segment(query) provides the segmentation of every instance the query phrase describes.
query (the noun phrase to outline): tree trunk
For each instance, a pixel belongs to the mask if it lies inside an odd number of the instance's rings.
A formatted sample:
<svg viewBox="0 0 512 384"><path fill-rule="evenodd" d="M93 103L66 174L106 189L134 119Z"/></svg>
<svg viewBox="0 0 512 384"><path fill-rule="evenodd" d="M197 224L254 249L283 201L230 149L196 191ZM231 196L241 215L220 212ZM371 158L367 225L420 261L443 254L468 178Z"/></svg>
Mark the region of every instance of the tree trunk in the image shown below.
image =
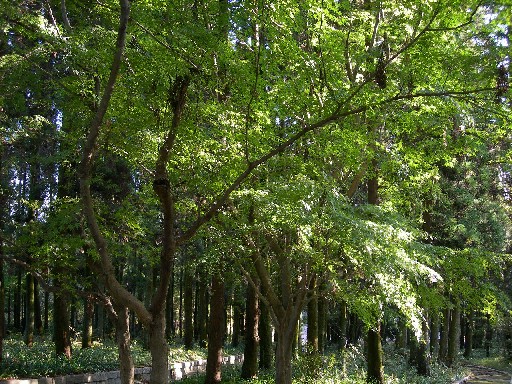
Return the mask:
<svg viewBox="0 0 512 384"><path fill-rule="evenodd" d="M492 330L490 320L491 315L488 312L486 315L486 324L485 337L485 341L486 357L490 357L490 352L492 341Z"/></svg>
<svg viewBox="0 0 512 384"><path fill-rule="evenodd" d="M396 344L396 348L401 351L404 352L407 347L408 334L408 330L407 325L405 320L401 318L399 318L398 323L398 330L399 332L397 336Z"/></svg>
<svg viewBox="0 0 512 384"><path fill-rule="evenodd" d="M187 266L186 269L184 273L184 279L183 283L184 287L183 292L184 296L183 300L184 302L183 306L184 312L184 349L191 349L193 346L194 329L193 324L193 281L194 281L192 273Z"/></svg>
<svg viewBox="0 0 512 384"><path fill-rule="evenodd" d="M129 328L129 312L127 307L117 306L116 311L117 317L114 322L116 330L116 338L119 356L120 368L120 374L121 384L134 384L134 364L130 348L131 340ZM87 306L91 305L92 300L87 300ZM166 353L164 349L161 354ZM151 374L153 376L153 369Z"/></svg>
<svg viewBox="0 0 512 384"><path fill-rule="evenodd" d="M149 348L151 356L152 366L150 383L167 383L169 374L168 367L168 345L165 336L165 305L159 312L153 313L152 322L149 328Z"/></svg>
<svg viewBox="0 0 512 384"><path fill-rule="evenodd" d="M448 351L446 361L447 367L452 367L456 359L459 350L460 340L460 303L458 300L455 305L451 315L450 326L448 341Z"/></svg>
<svg viewBox="0 0 512 384"><path fill-rule="evenodd" d="M258 333L259 319L259 302L256 289L250 284L248 284L247 291L246 311L245 320L246 318L245 329L244 360L241 372L241 378L246 379L256 378L258 371L258 357L259 337Z"/></svg>
<svg viewBox="0 0 512 384"><path fill-rule="evenodd" d="M346 301L342 300L340 310L340 349L343 350L346 348L348 341L348 319L349 321L347 305Z"/></svg>
<svg viewBox="0 0 512 384"><path fill-rule="evenodd" d="M34 297L34 277L29 273L27 273L26 278L26 295L25 318L24 342L28 347L32 347L34 339L35 317L34 310L35 306Z"/></svg>
<svg viewBox="0 0 512 384"><path fill-rule="evenodd" d="M166 303L166 336L168 340L172 339L175 335L175 330L176 332L174 321L175 321L174 316L174 262L173 265L173 269L171 273L171 281L169 285L167 298Z"/></svg>
<svg viewBox="0 0 512 384"><path fill-rule="evenodd" d="M317 353L318 351L318 336L319 332L318 315L318 298L316 281L312 280L310 284L308 293L309 299L308 297L307 311L307 334L308 352Z"/></svg>
<svg viewBox="0 0 512 384"><path fill-rule="evenodd" d="M243 320L242 312L239 303L236 302L236 297L233 306L233 321L232 336L231 343L232 347L238 347L240 339L241 329L241 323Z"/></svg>
<svg viewBox="0 0 512 384"><path fill-rule="evenodd" d="M272 337L271 322L269 310L267 305L262 301L260 303L260 315L258 331L260 340L259 363L259 368L264 369L269 369L272 364Z"/></svg>
<svg viewBox="0 0 512 384"><path fill-rule="evenodd" d="M82 337L82 346L81 344L82 349L88 348L92 347L92 342L93 330L92 321L94 313L94 303L92 297L88 296L83 300L84 306L83 322Z"/></svg>
<svg viewBox="0 0 512 384"><path fill-rule="evenodd" d="M470 358L472 354L473 346L474 321L474 312L473 310L469 310L467 316L465 331L464 344L464 357L466 358Z"/></svg>
<svg viewBox="0 0 512 384"><path fill-rule="evenodd" d="M380 322L379 322L376 329L368 329L368 338L367 342L368 348L368 365L367 382L369 383L384 384L383 367L383 354L381 341L380 328Z"/></svg>
<svg viewBox="0 0 512 384"><path fill-rule="evenodd" d="M13 312L14 310L13 319L13 325L16 330L21 331L22 328L21 323L21 304L22 296L21 291L22 277L21 271L18 267L17 274L16 286L14 292L14 297Z"/></svg>
<svg viewBox="0 0 512 384"><path fill-rule="evenodd" d="M54 293L54 337L56 352L57 355L63 355L71 359L70 325L69 320L70 319L67 298L63 292Z"/></svg>
<svg viewBox="0 0 512 384"><path fill-rule="evenodd" d="M424 319L422 322L422 334L418 342L417 357L417 373L422 376L430 376L430 340L429 335L428 320Z"/></svg>
<svg viewBox="0 0 512 384"><path fill-rule="evenodd" d="M318 305L318 349L320 353L324 353L327 341L327 321L328 305L327 300L325 294L325 283L324 282L319 286Z"/></svg>
<svg viewBox="0 0 512 384"><path fill-rule="evenodd" d="M431 319L430 343L430 352L432 356L438 356L440 342L439 339L440 323L439 312L435 310Z"/></svg>
<svg viewBox="0 0 512 384"><path fill-rule="evenodd" d="M275 383L284 384L292 384L292 369L291 365L292 357L292 341L296 326L293 326L294 330L290 333L288 322L284 321L276 327L277 338L276 351Z"/></svg>
<svg viewBox="0 0 512 384"><path fill-rule="evenodd" d="M4 275L3 245L2 231L0 226L0 365L3 360L3 344L5 333L5 300Z"/></svg>
<svg viewBox="0 0 512 384"><path fill-rule="evenodd" d="M50 295L48 291L45 291L44 294L44 316L43 327L45 332L48 331L49 325L49 295Z"/></svg>
<svg viewBox="0 0 512 384"><path fill-rule="evenodd" d="M207 288L208 286L206 279L204 272L199 276L199 280L197 283L197 315L196 320L197 324L197 337L200 348L205 348L207 346L208 328L208 292Z"/></svg>
<svg viewBox="0 0 512 384"><path fill-rule="evenodd" d="M221 277L215 274L212 278L212 295L211 300L209 321L208 350L205 384L217 384L221 382L222 349L224 334L224 283Z"/></svg>
<svg viewBox="0 0 512 384"><path fill-rule="evenodd" d="M441 332L439 351L439 361L446 363L448 352L449 336L451 311L449 308L445 308L443 312L443 320Z"/></svg>
<svg viewBox="0 0 512 384"><path fill-rule="evenodd" d="M40 295L40 290L39 285L37 279L34 279L34 327L35 331L38 335L42 335L43 333L43 326Z"/></svg>

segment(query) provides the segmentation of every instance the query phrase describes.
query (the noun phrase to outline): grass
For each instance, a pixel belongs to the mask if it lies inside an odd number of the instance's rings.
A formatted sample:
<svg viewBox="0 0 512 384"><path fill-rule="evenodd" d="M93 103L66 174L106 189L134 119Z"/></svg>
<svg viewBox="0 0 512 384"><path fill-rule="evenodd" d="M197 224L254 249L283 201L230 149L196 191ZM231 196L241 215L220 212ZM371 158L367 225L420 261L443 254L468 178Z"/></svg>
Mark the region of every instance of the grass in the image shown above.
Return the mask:
<svg viewBox="0 0 512 384"><path fill-rule="evenodd" d="M55 356L52 342L41 338L37 339L32 348L27 348L20 338L9 338L4 341L4 358L0 366L0 378L28 378L63 375L75 373L108 371L118 369L117 349L114 343L107 341L103 343L95 343L92 348L81 350L79 343L74 343L73 356L70 360ZM293 362L294 384L314 383L319 384L366 384L366 363L361 347L351 347L341 352L333 350L324 356L305 354L301 355ZM452 370L433 362L431 377L422 377L417 375L414 368L408 365L405 358L394 350L392 346L385 346L385 356L384 367L386 384L443 384L450 383L465 376L467 372L466 364L483 365L512 373L512 364L499 356L499 351L494 351L493 357L486 359L484 351L475 350L473 358L469 360L461 359L459 364ZM239 380L239 367L224 366L223 371L223 383L269 384L274 382L274 370L261 372L258 378L248 381ZM172 362L188 361L206 358L206 349L185 350L180 345L171 345L169 359ZM132 352L136 366L150 365L150 354L135 340L132 344ZM199 384L204 382L204 377L197 376L182 380L182 384ZM227 349L225 354L238 354L242 351Z"/></svg>
<svg viewBox="0 0 512 384"><path fill-rule="evenodd" d="M506 359L503 354L501 350L494 350L490 352L490 357L487 357L484 349L479 349L477 350L473 350L473 355L470 359L464 360L469 364L483 366L502 371L506 372L512 375L512 359Z"/></svg>
<svg viewBox="0 0 512 384"><path fill-rule="evenodd" d="M102 343L95 342L91 348L81 349L80 343L74 341L72 359L67 359L62 356L56 356L54 350L54 344L50 341L43 338L36 338L33 347L29 348L25 345L20 337L12 337L4 340L4 355L0 367L0 379L13 378L24 378L47 377L77 373L89 373L115 370L119 368L117 348L113 342L108 340ZM169 356L171 362L189 361L206 358L207 349L186 350L180 346L171 346ZM142 347L141 343L135 340L131 343L135 366L151 366L151 360L149 352Z"/></svg>

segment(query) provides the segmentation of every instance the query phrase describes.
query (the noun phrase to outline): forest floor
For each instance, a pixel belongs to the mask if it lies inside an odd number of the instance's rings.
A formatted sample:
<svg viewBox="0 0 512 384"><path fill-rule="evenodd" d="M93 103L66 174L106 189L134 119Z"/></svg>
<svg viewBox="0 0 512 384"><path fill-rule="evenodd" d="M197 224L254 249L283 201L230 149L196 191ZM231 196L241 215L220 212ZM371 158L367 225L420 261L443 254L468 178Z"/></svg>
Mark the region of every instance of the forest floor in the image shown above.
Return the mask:
<svg viewBox="0 0 512 384"><path fill-rule="evenodd" d="M505 372L486 367L471 365L466 366L469 368L471 373L466 380L462 381L462 383L469 384L485 384L489 383L504 384L512 384L512 379L511 375Z"/></svg>

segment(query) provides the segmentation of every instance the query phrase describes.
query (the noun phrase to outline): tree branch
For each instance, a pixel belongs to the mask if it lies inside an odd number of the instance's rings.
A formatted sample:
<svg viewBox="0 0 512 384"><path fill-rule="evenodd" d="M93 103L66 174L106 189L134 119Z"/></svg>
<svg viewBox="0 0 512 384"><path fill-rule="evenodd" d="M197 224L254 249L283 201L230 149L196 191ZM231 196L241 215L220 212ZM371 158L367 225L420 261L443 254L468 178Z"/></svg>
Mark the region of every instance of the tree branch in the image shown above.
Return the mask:
<svg viewBox="0 0 512 384"><path fill-rule="evenodd" d="M143 324L149 324L151 320L151 315L142 302L123 287L116 279L113 265L107 247L105 239L99 227L94 208L90 187L92 175L92 167L98 139L105 114L109 105L120 68L125 45L130 9L129 0L120 0L121 12L116 45L116 49L111 67L110 74L99 105L91 123L84 146L79 169L80 181L80 191L83 207L83 211L100 257L103 275L106 286L116 301L134 310Z"/></svg>

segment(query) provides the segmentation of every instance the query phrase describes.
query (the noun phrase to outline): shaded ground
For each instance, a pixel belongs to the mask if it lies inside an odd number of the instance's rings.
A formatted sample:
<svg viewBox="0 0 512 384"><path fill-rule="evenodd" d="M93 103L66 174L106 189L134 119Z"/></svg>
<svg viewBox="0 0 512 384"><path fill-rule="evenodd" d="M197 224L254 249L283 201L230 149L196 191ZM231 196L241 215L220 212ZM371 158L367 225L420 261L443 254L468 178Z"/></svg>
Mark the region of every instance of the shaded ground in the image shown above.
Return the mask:
<svg viewBox="0 0 512 384"><path fill-rule="evenodd" d="M466 381L462 381L462 383L473 384L486 384L490 383L503 384L512 384L511 376L507 373L488 368L477 366L473 366L471 365L467 367L472 371L470 375Z"/></svg>

